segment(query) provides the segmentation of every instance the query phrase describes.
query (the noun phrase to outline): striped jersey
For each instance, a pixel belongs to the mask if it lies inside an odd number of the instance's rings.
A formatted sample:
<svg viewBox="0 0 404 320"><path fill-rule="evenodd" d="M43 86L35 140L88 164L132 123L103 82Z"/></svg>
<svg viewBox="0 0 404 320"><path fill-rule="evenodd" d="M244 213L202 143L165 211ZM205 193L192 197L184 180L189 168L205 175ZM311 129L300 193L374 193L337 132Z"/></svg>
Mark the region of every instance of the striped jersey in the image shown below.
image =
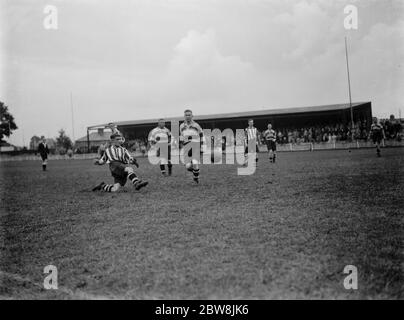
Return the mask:
<svg viewBox="0 0 404 320"><path fill-rule="evenodd" d="M245 142L247 143L252 140L255 140L257 144L258 142L258 132L257 128L253 127L252 128L248 127L245 130Z"/></svg>
<svg viewBox="0 0 404 320"><path fill-rule="evenodd" d="M264 136L264 138L268 141L274 141L275 143L276 139L276 134L275 130L271 129L266 130L263 134Z"/></svg>
<svg viewBox="0 0 404 320"><path fill-rule="evenodd" d="M130 164L133 159L133 157L132 157L127 149L121 146L119 146L109 145L104 151L99 161L101 163L105 163L105 162L109 163L115 161L117 161L126 164Z"/></svg>
<svg viewBox="0 0 404 320"><path fill-rule="evenodd" d="M161 142L166 143L170 143L171 141L171 133L169 129L165 127L164 128L156 127L150 132L149 137L149 142L154 143L158 141Z"/></svg>
<svg viewBox="0 0 404 320"><path fill-rule="evenodd" d="M203 138L203 131L199 124L194 121L189 122L191 123L184 122L181 124L179 129L180 133L180 140L185 141L183 142L190 141L197 142L201 142Z"/></svg>
<svg viewBox="0 0 404 320"><path fill-rule="evenodd" d="M371 127L371 132L377 134L382 134L383 132L383 126L379 124L372 124Z"/></svg>

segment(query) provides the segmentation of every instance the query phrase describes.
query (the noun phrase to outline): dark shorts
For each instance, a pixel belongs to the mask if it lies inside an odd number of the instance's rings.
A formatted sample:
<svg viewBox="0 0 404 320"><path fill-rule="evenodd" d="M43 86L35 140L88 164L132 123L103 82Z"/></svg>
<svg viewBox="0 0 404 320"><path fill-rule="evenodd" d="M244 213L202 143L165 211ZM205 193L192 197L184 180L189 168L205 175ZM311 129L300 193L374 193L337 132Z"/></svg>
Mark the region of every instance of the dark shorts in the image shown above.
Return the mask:
<svg viewBox="0 0 404 320"><path fill-rule="evenodd" d="M378 143L380 144L382 140L383 136L382 138L382 134L374 134L373 133L372 138L374 144Z"/></svg>
<svg viewBox="0 0 404 320"><path fill-rule="evenodd" d="M42 161L43 161L47 160L48 156L46 153L44 154L40 154L40 155L42 159Z"/></svg>
<svg viewBox="0 0 404 320"><path fill-rule="evenodd" d="M276 142L272 140L267 140L266 143L268 150L268 151L273 150L271 151L276 151Z"/></svg>
<svg viewBox="0 0 404 320"><path fill-rule="evenodd" d="M128 173L125 171L126 165L120 162L118 162L114 161L109 164L109 169L110 167L111 174L114 179L114 183L118 183L122 186L126 185Z"/></svg>
<svg viewBox="0 0 404 320"><path fill-rule="evenodd" d="M244 154L247 154L248 152L248 146L246 146L244 152ZM259 149L257 144L256 147L256 153L259 153Z"/></svg>

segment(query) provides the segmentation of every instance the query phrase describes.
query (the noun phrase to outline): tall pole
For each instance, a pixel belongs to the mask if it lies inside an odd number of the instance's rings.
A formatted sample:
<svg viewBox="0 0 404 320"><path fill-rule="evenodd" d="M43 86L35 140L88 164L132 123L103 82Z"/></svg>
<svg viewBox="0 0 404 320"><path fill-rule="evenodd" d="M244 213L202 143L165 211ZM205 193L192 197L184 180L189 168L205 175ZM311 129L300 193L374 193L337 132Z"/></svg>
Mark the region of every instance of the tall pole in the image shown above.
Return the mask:
<svg viewBox="0 0 404 320"><path fill-rule="evenodd" d="M90 153L90 143L89 132L89 128L87 128L87 153Z"/></svg>
<svg viewBox="0 0 404 320"><path fill-rule="evenodd" d="M354 139L354 127L353 110L352 106L351 89L350 78L349 65L348 54L347 43L347 39L345 36L345 47L346 59L347 71L348 83L349 95L349 99L351 118L351 130L352 142Z"/></svg>
<svg viewBox="0 0 404 320"><path fill-rule="evenodd" d="M74 120L73 105L73 98L72 93L71 91L70 97L71 107L72 129L73 140L73 144L75 143L75 139L74 126Z"/></svg>

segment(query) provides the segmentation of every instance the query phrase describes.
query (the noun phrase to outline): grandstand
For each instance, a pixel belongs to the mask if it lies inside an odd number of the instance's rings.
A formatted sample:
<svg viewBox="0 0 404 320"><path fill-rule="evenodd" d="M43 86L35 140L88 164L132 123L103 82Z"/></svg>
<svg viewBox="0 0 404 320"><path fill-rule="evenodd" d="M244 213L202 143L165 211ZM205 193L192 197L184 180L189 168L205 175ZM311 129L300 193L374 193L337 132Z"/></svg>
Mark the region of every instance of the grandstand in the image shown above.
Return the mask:
<svg viewBox="0 0 404 320"><path fill-rule="evenodd" d="M253 118L255 126L260 130L265 129L268 123L272 123L277 130L287 128L296 128L309 126L326 125L331 125L336 123L349 125L351 120L350 105L346 103L344 104L338 104L295 108L249 111L245 112L205 115L195 115L194 119L205 129L213 129L217 128L221 130L229 128L234 130L246 128L248 118ZM116 122L118 128L128 140L140 139L146 141L149 132L156 126L158 119L137 120ZM354 122L360 121L365 123L370 127L372 117L371 102L358 102L352 104ZM88 150L92 144L91 135L91 131L100 129L106 127L107 123L87 127L87 137L82 137L82 143L86 140ZM168 128L170 128L170 121L183 121L183 116L166 118Z"/></svg>

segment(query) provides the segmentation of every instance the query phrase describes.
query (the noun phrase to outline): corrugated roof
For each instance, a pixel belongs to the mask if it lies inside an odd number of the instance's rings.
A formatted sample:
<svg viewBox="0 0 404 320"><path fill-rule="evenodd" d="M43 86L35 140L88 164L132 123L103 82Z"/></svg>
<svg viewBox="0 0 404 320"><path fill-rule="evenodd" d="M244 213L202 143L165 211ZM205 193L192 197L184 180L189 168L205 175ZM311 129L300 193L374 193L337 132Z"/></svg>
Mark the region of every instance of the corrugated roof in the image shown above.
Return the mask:
<svg viewBox="0 0 404 320"><path fill-rule="evenodd" d="M103 135L101 135L97 132L91 132L89 135L89 140L94 142L95 141L105 141L110 140L110 138L111 132L106 132L104 131ZM87 142L87 136L84 136L84 137L77 139L76 142Z"/></svg>
<svg viewBox="0 0 404 320"><path fill-rule="evenodd" d="M303 107L293 108L271 109L251 111L231 113L216 114L204 115L195 115L193 119L197 121L215 119L226 119L248 117L285 114L307 113L310 112L321 112L328 111L343 110L349 108L349 103L342 103L344 104L339 104L316 106ZM154 119L134 120L114 122L117 126L139 125L144 124L151 124L155 123L159 120L155 117ZM183 120L183 116L179 117L173 117L165 118L166 121L176 120L181 121ZM87 127L90 129L94 129L98 127L105 127L108 123ZM356 107L370 102L356 102L351 104L353 105L351 106Z"/></svg>

